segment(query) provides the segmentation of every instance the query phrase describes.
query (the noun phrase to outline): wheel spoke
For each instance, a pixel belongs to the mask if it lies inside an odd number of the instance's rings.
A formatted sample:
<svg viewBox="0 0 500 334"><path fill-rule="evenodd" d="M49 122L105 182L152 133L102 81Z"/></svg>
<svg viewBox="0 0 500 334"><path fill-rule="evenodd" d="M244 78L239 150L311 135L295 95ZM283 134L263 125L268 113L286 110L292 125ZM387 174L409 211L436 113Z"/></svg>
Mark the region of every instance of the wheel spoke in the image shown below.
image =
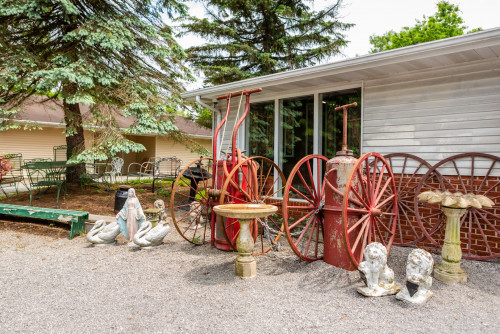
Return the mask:
<svg viewBox="0 0 500 334"><path fill-rule="evenodd" d="M378 194L377 195L376 199L373 203L375 204L378 203L385 192L390 183L391 183L392 179L393 178L389 177L383 187L380 193Z"/></svg>
<svg viewBox="0 0 500 334"><path fill-rule="evenodd" d="M363 234L366 240L366 230L369 228L370 224L369 219L364 221L362 226L351 248L353 254L356 249L359 242Z"/></svg>
<svg viewBox="0 0 500 334"><path fill-rule="evenodd" d="M313 201L315 200L315 196L308 185L307 184L305 180L300 171L301 170L297 170L297 174L302 182L302 184L306 189L313 200ZM294 189L296 189L293 186L291 187ZM307 198L304 195L302 196L305 198Z"/></svg>
<svg viewBox="0 0 500 334"><path fill-rule="evenodd" d="M295 187L291 186L290 189L291 190L298 195L310 203L314 205L315 203L312 201L301 192L297 189Z"/></svg>
<svg viewBox="0 0 500 334"><path fill-rule="evenodd" d="M352 233L353 230L367 219L369 218L369 215L364 215L364 216L351 226L347 231L348 234Z"/></svg>
<svg viewBox="0 0 500 334"><path fill-rule="evenodd" d="M313 216L312 218L307 221L306 225L303 230L301 234L300 233L299 237L295 243L295 246L298 246L299 243L305 234L305 233L308 229L311 224L311 223L314 218Z"/></svg>
<svg viewBox="0 0 500 334"><path fill-rule="evenodd" d="M382 202L374 207L379 208L394 198L395 198L395 194L393 194L391 195Z"/></svg>
<svg viewBox="0 0 500 334"><path fill-rule="evenodd" d="M307 166L308 172L312 187L314 195L317 196L315 180L313 175L310 163L310 160L307 160ZM312 197L315 198L316 200L316 197Z"/></svg>
<svg viewBox="0 0 500 334"><path fill-rule="evenodd" d="M487 240L487 238L480 223L478 218L477 217L476 213L474 211L470 211L473 213L475 220L475 222L481 234L481 235L486 247L491 255L492 254L494 253L492 251Z"/></svg>
<svg viewBox="0 0 500 334"><path fill-rule="evenodd" d="M293 229L294 228L303 221L315 213L315 209L314 211L311 211L295 222L291 225L289 226L289 230Z"/></svg>
<svg viewBox="0 0 500 334"><path fill-rule="evenodd" d="M374 198L377 198L375 201L376 202L378 202L378 197L380 187L384 174L383 174L385 167L385 165L383 165L381 169L381 170L377 183L374 193ZM387 185L391 178L389 177L387 182L386 183ZM380 192L382 193L386 190L384 189Z"/></svg>
<svg viewBox="0 0 500 334"><path fill-rule="evenodd" d="M496 160L493 160L493 161L487 172L482 181L477 191L479 194L481 190L487 179L488 179L491 172L493 168L496 163Z"/></svg>

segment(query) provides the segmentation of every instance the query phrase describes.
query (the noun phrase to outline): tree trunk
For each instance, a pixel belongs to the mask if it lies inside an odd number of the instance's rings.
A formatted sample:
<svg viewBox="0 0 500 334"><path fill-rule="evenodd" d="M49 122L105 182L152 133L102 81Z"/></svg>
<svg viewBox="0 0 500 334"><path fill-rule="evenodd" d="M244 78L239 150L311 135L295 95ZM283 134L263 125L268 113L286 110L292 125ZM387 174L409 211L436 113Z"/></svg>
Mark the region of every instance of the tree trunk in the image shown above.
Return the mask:
<svg viewBox="0 0 500 334"><path fill-rule="evenodd" d="M64 118L66 126L66 129L70 128L72 129L71 134L66 136L67 152L67 157L68 159L77 154L81 153L85 147L85 143L83 127L83 120L79 104L70 104L63 100L64 114ZM66 177L67 182L72 183L78 183L82 174L83 174L85 170L83 165L78 165L76 166L68 167ZM76 86L72 84L65 86L64 90L68 93L73 95L76 91Z"/></svg>

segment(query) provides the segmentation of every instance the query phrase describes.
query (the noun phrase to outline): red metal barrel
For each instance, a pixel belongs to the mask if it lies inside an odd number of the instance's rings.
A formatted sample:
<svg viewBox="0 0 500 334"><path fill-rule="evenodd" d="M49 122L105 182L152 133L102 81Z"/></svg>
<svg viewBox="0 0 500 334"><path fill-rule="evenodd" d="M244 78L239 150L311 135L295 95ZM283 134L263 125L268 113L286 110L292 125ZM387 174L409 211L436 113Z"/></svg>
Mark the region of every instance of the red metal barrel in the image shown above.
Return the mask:
<svg viewBox="0 0 500 334"><path fill-rule="evenodd" d="M342 219L342 209L343 195L349 175L357 160L357 159L349 155L340 155L328 161L326 165L326 178L332 186L338 189L340 193L335 192L329 185L325 186L325 199L324 214L325 218L324 237L324 262L343 269L352 271L357 269L353 264L347 251L344 240L344 229ZM355 223L359 218L359 214L349 214L347 219L349 223ZM333 169L337 170L331 171Z"/></svg>

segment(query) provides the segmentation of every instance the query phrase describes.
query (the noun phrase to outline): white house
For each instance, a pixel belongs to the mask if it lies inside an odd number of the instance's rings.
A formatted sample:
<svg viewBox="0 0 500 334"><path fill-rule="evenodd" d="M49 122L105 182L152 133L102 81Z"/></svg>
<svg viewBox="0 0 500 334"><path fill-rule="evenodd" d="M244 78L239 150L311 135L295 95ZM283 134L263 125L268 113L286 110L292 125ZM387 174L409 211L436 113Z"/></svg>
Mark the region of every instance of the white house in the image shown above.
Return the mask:
<svg viewBox="0 0 500 334"><path fill-rule="evenodd" d="M500 156L500 27L470 34L324 64L186 92L182 94L183 98L211 107L218 122L225 113L225 101L214 104L216 96L245 89L262 88L263 92L251 95L250 113L238 135L238 147L248 150L247 155L268 155L287 173L299 159L314 152L331 158L339 147L339 115L333 114L333 105L340 105L350 101L357 101L360 106L350 114L350 127L349 144L357 153L378 152L382 154L402 152L415 154L433 164L442 159L461 152L482 152ZM224 138L219 138L223 150L227 147L240 99L233 97L231 113Z"/></svg>

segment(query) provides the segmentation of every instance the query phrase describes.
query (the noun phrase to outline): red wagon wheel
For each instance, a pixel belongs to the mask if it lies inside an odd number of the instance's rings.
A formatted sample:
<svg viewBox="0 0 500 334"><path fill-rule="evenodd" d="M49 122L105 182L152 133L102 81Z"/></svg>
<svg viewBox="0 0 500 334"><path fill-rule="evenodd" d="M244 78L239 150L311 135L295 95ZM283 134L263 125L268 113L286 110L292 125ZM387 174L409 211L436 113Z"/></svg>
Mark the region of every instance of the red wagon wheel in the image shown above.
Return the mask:
<svg viewBox="0 0 500 334"><path fill-rule="evenodd" d="M194 160L183 169L175 180L170 200L171 216L176 229L185 240L197 245L208 244L211 240L211 213L213 204L209 194L209 187L212 181L210 173L212 169L213 161L210 157ZM201 166L201 173L196 173L192 170Z"/></svg>
<svg viewBox="0 0 500 334"><path fill-rule="evenodd" d="M344 228L344 236L348 253L353 264L357 267L362 260L365 247L372 242L380 242L390 251L395 235L398 209L397 204L397 193L396 184L388 162L380 155L376 153L366 153L358 159L349 176L344 194L342 213Z"/></svg>
<svg viewBox="0 0 500 334"><path fill-rule="evenodd" d="M426 238L425 234L421 231L416 219L416 215L414 207L414 200L416 196L416 190L422 178L432 166L426 161L414 155L405 153L394 153L383 156L389 164L393 173L397 191L397 198L398 212L395 237L392 245L401 246L410 246L422 241ZM422 219L427 220L440 214L441 210L438 208L430 207L428 216ZM392 203L388 202L382 209L386 209ZM426 203L418 203L419 207L425 207Z"/></svg>
<svg viewBox="0 0 500 334"><path fill-rule="evenodd" d="M282 207L285 232L290 245L294 252L302 259L308 261L315 261L322 258L324 246L323 242L324 226L324 215L323 211L324 203L324 185L322 181L322 173L328 160L326 157L319 155L310 155L301 159L293 168L286 183Z"/></svg>
<svg viewBox="0 0 500 334"><path fill-rule="evenodd" d="M471 193L488 197L496 204L491 208L468 208L466 212L461 219L461 245L464 259L483 260L500 257L500 252L494 247L500 237L500 158L489 154L477 153L466 153L452 156L437 163L424 175L417 189L417 194L429 190L449 191L453 193L460 192L464 194ZM414 204L417 220L428 240L434 245L440 247L444 238L445 222L446 218L443 214L431 220L431 224L424 219L428 213L419 205L417 197ZM439 178L435 177L436 173L440 174Z"/></svg>
<svg viewBox="0 0 500 334"><path fill-rule="evenodd" d="M267 204L281 206L281 201L278 197L282 193L286 180L280 168L271 160L265 157L256 156L246 159L237 164L229 174L222 188L219 204L238 203L250 204L255 203ZM281 212L278 212L265 218L260 218L252 221L250 228L253 235L255 243L252 255L256 256L268 252L271 248L276 246L283 230L283 218ZM226 224L224 219L219 216L219 225L227 242L236 251L236 241L239 234L239 224L238 220L234 220L230 224ZM228 232L233 230L237 232Z"/></svg>

